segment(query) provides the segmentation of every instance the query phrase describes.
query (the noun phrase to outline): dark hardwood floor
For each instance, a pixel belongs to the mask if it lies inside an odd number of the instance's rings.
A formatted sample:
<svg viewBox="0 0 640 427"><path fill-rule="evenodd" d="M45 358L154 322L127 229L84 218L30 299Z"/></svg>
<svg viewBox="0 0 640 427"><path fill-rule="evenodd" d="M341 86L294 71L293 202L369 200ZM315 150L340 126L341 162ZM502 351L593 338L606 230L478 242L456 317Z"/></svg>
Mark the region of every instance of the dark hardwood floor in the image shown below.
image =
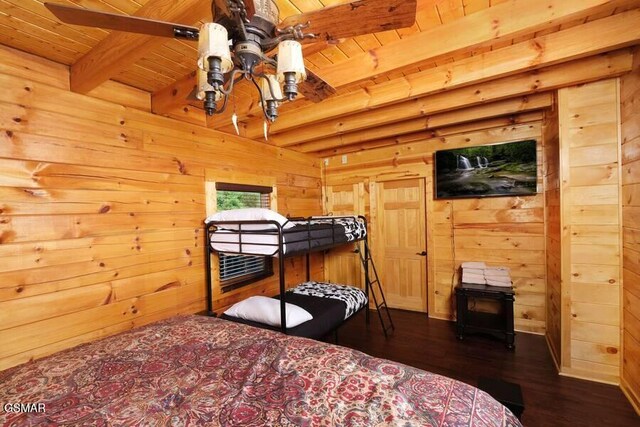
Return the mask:
<svg viewBox="0 0 640 427"><path fill-rule="evenodd" d="M425 314L396 310L391 310L396 329L388 339L384 339L377 315L372 311L370 326L366 327L363 313L346 323L339 331L339 344L359 350L371 355L392 360L457 379L475 386L479 376L492 377L520 384L524 398L525 408L522 419L523 425L532 427L543 426L640 426L640 420L631 405L618 387L561 376L557 374L543 336L521 333L516 335L516 347L514 351L507 350L502 342L482 335L464 337L465 341L459 341L455 338L454 323L440 320L428 319Z"/></svg>

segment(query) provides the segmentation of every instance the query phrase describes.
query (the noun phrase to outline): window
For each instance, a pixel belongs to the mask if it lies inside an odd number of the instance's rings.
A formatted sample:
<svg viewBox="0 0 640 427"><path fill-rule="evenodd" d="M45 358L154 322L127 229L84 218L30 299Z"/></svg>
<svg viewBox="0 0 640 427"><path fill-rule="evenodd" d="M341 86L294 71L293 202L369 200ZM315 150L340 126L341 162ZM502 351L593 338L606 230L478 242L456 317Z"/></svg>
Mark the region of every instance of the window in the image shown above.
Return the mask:
<svg viewBox="0 0 640 427"><path fill-rule="evenodd" d="M223 293L235 289L273 274L273 262L271 257L244 255L219 253L219 274L220 286ZM256 207L271 208L271 199L272 187L233 184L216 182L216 207L218 211L241 208Z"/></svg>

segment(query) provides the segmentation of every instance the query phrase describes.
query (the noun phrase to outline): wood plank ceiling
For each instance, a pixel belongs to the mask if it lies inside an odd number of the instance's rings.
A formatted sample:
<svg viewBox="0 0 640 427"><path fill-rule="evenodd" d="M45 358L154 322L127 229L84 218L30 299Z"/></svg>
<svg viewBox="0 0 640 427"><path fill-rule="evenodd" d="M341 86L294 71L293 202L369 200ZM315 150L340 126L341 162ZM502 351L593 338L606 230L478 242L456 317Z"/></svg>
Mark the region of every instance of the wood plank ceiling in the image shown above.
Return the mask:
<svg viewBox="0 0 640 427"><path fill-rule="evenodd" d="M419 0L416 22L412 27L356 37L334 45L316 44L306 48L305 60L309 69L336 87L338 93L318 104L303 99L280 106L281 116L271 129L269 143L323 156L434 136L439 129L475 120L506 117L513 121L521 120L519 115L538 111L550 105L549 95L529 96L534 93L552 89L562 84L582 82L626 72L625 52L612 53L605 58L596 55L637 44L640 0ZM252 87L240 85L235 89L229 112L206 120L198 103L188 104L183 99L192 89L197 45L192 42L114 33L99 29L60 24L43 5L43 0L0 0L0 43L71 66L71 89L84 93L109 78L151 93L155 112L233 133L229 118L233 110L239 115L244 136L265 142L262 136L263 119ZM60 3L107 11L170 20L194 26L210 18L210 6L208 0L53 0ZM340 3L345 0L276 0L282 18ZM482 114L472 106L487 103L492 105ZM583 69L588 59L593 70L590 75ZM576 78L560 77L571 69ZM500 84L510 87L500 92Z"/></svg>

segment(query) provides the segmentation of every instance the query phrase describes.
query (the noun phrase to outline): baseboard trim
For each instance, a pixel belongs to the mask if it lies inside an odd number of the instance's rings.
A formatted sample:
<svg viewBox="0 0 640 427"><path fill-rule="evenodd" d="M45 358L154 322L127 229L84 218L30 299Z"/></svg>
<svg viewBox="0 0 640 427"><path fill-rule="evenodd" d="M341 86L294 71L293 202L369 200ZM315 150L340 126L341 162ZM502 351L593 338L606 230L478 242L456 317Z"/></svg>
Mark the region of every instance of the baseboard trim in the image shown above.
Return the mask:
<svg viewBox="0 0 640 427"><path fill-rule="evenodd" d="M548 349L550 353L553 362L555 366L558 373L561 371L560 366L559 360L557 360L556 356L556 352L554 351L555 347L553 345L551 340L550 339L548 334L545 334L545 339L547 343Z"/></svg>
<svg viewBox="0 0 640 427"><path fill-rule="evenodd" d="M565 367L559 371L559 375L590 381L602 383L616 386L620 386L620 378L617 376L608 375L604 374L595 374L592 372L579 369Z"/></svg>
<svg viewBox="0 0 640 427"><path fill-rule="evenodd" d="M623 376L620 380L620 387L622 391L625 395L635 410L640 417L640 396L636 395L633 389L629 385Z"/></svg>

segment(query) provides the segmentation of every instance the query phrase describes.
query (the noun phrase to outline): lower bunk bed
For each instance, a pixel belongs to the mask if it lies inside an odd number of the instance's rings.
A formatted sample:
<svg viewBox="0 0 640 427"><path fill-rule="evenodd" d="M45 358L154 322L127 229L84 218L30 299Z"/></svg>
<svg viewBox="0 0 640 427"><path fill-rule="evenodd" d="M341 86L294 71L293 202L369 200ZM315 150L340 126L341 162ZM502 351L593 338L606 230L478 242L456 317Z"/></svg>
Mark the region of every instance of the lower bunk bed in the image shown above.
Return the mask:
<svg viewBox="0 0 640 427"><path fill-rule="evenodd" d="M462 382L398 363L373 357L355 350L313 340L289 336L211 317L191 315L174 317L80 346L0 372L0 402L41 404L32 412L0 411L0 425L13 426L108 426L348 426L459 426L514 427L522 425L510 411L486 393Z"/></svg>
<svg viewBox="0 0 640 427"><path fill-rule="evenodd" d="M360 289L352 286L323 282L307 281L286 292L286 333L291 335L316 339L321 339L336 331L346 321L367 307L368 301L366 293ZM257 327L275 330L281 330L280 308L280 294L272 298L258 296L248 298L234 305L219 317L223 319L234 321Z"/></svg>

